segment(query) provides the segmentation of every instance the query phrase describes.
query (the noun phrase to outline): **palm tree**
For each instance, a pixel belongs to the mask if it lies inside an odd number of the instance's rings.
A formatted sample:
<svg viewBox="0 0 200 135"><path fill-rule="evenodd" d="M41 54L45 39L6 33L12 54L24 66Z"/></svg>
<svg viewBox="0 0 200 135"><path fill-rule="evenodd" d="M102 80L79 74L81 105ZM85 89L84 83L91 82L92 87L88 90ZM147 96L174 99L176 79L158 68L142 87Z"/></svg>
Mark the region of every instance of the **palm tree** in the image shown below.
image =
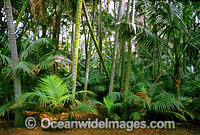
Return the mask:
<svg viewBox="0 0 200 135"><path fill-rule="evenodd" d="M126 75L125 86L125 101L128 95L129 88L130 74L131 59L132 57L132 45L133 44L129 43L128 50L128 54L127 69ZM136 0L132 0L132 9L131 13L132 11L131 22L133 25L134 27L134 22L135 10L135 6Z"/></svg>
<svg viewBox="0 0 200 135"><path fill-rule="evenodd" d="M117 58L117 54L118 44L118 40L119 36L117 35L119 35L118 28L115 33L115 38L114 49L113 56L112 69L111 78L110 82L109 93L113 92L113 86L115 73L115 69ZM120 22L121 10L122 6L123 8L122 4L122 0L120 0L119 3L119 7L118 11L117 22L116 23Z"/></svg>
<svg viewBox="0 0 200 135"><path fill-rule="evenodd" d="M107 78L110 82L110 78L108 70L104 59L100 49L98 43L96 39L96 37L93 30L90 22L89 17L86 6L85 2L83 0L83 6L84 4L83 8L84 6L83 10L84 8L84 15L85 13L86 20L88 24L89 30L90 30L92 39L96 48L101 61L103 65L104 69L106 73Z"/></svg>
<svg viewBox="0 0 200 135"><path fill-rule="evenodd" d="M90 65L90 60L92 48L92 38L90 38L89 49L87 56L88 56L86 62L86 72L85 77L84 90L87 90L88 84L89 73ZM93 7L93 12L92 27L94 28L95 14L96 10L97 0L95 0Z"/></svg>
<svg viewBox="0 0 200 135"><path fill-rule="evenodd" d="M23 5L21 9L15 24L15 29L17 29L17 27L22 18L22 16L24 13L27 7L29 1L28 0L24 0L23 3Z"/></svg>
<svg viewBox="0 0 200 135"><path fill-rule="evenodd" d="M99 0L99 5L97 5L98 7L98 38L99 46L101 50L102 53L102 0ZM100 74L102 71L102 65L100 61Z"/></svg>
<svg viewBox="0 0 200 135"><path fill-rule="evenodd" d="M15 30L14 26L13 21L12 9L10 0L4 0L5 11L6 13L7 19L7 23L9 35L9 39L11 47L11 57L12 61L13 75L14 87L15 99L17 99L21 94L21 81L19 76L16 70L14 70L15 67L18 63L18 59L17 46L16 41ZM22 111L20 108L15 111L15 117L14 126L17 127L23 126L24 121Z"/></svg>
<svg viewBox="0 0 200 135"><path fill-rule="evenodd" d="M118 108L118 109L121 108L122 108L122 103L121 103L117 101L121 100L122 95L120 94L122 93L116 92L111 92L113 93L109 93L105 98L104 96L103 101L104 105L103 106L105 107L107 111L107 115L109 119L118 120L121 118L115 113L114 114L114 110Z"/></svg>
<svg viewBox="0 0 200 135"><path fill-rule="evenodd" d="M120 92L122 92L124 80L124 72L123 72L125 68L124 69L125 65L125 50L126 42L124 38L122 41L122 44L120 56L121 69L119 69L119 76L121 77L120 84ZM128 0L127 8L126 15L126 20L127 24L129 20L129 11L130 5L129 7L130 3L130 0Z"/></svg>
<svg viewBox="0 0 200 135"><path fill-rule="evenodd" d="M73 81L72 89L72 93L75 94L76 90L76 84L77 70L78 60L78 56L79 40L80 28L81 18L82 4L82 0L78 0L77 6L76 17L75 32L75 43L73 49L74 50L73 53L73 69L74 67L73 71L75 71L71 74L73 74L72 76L74 77L72 81ZM75 95L73 95L72 107L74 108L75 106Z"/></svg>
<svg viewBox="0 0 200 135"><path fill-rule="evenodd" d="M183 16L180 9L175 6L174 5L174 4L178 5L179 4L175 2L171 3L165 2L164 3L160 2L156 2L155 4L152 8L149 13L150 15L150 21L153 25L153 33L155 33L159 38L163 39L160 44L165 48L171 48L170 52L168 49L167 52L168 56L174 58L173 62L173 75L172 75L176 91L176 97L180 99L180 94L181 74L181 63L182 55L185 53L183 49L184 43L182 43L183 37L183 35L188 35L184 21L182 16ZM160 9L160 6L165 7L164 9ZM170 47L169 47L170 45L171 44L174 46ZM161 47L158 47L158 51L159 49Z"/></svg>
<svg viewBox="0 0 200 135"><path fill-rule="evenodd" d="M22 95L22 100L18 100L18 103L14 105L18 106L18 104L29 105L35 105L44 111L48 111L57 113L58 117L58 121L60 118L60 116L63 111L64 111L63 107L65 106L68 107L70 112L69 112L72 116L70 117L74 117L77 115L81 116L81 114L89 112L96 113L96 109L91 105L82 103L78 100L76 100L76 103L79 105L74 108L70 105L71 101L75 100L73 98L74 95L82 95L85 93L91 94L94 95L92 92L88 91L80 91L73 93L70 90L69 92L70 85L65 82L59 77L55 75L51 75L53 76L48 76L44 78L41 79L38 84L37 87L34 88L33 92L28 92Z"/></svg>

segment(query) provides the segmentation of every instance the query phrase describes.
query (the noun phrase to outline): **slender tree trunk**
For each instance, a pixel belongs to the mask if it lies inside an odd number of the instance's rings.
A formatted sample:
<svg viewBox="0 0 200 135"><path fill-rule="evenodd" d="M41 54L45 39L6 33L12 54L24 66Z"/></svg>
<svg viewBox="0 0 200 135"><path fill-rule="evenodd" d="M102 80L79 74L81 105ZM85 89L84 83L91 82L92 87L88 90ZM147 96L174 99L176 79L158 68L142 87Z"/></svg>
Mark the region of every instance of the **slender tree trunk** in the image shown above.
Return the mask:
<svg viewBox="0 0 200 135"><path fill-rule="evenodd" d="M107 12L109 12L109 8L110 0L107 0L107 4L106 2L107 8Z"/></svg>
<svg viewBox="0 0 200 135"><path fill-rule="evenodd" d="M99 46L102 53L102 10L101 12L102 8L102 0L99 0L99 5L97 5L98 7L98 38ZM102 71L102 65L100 60L100 75Z"/></svg>
<svg viewBox="0 0 200 135"><path fill-rule="evenodd" d="M75 27L75 19L72 20L74 20L72 24L72 29L71 42L71 50L72 64L72 71L71 69L72 75L72 82L74 79L74 75L73 77L74 73L73 75L74 69L74 60L73 62L74 58L73 60L74 52L74 48L73 50L74 46L74 42L75 32L74 33ZM75 17L74 16L74 18L75 18Z"/></svg>
<svg viewBox="0 0 200 135"><path fill-rule="evenodd" d="M88 35L86 29L85 18L84 19L82 15L81 20L82 18L82 22L84 37L84 41L83 48L85 49L84 52L85 50L86 59L85 63L85 67L86 69L88 55L88 50L87 52L88 46L88 41L86 40L89 40L89 33ZM88 36L87 38L87 34ZM85 43L85 47L84 45Z"/></svg>
<svg viewBox="0 0 200 135"><path fill-rule="evenodd" d="M109 73L107 69L107 66L106 65L103 57L101 51L97 42L96 37L92 28L89 18L86 7L85 3L83 0L84 10L84 11L86 18L89 28L90 32L91 32L91 36L94 42L96 48L101 61L103 65L104 69L106 73L106 75L109 81L110 81L110 78Z"/></svg>
<svg viewBox="0 0 200 135"><path fill-rule="evenodd" d="M29 1L28 0L24 0L23 3L23 5L21 9L15 24L15 29L17 29L17 27L20 21L21 21L22 15L23 15L25 11Z"/></svg>
<svg viewBox="0 0 200 135"><path fill-rule="evenodd" d="M74 77L72 89L73 98L72 101L72 106L74 109L75 105L75 100L76 84L77 70L78 60L78 56L79 40L80 28L81 18L82 4L82 0L78 0L77 6L76 17L75 32L75 37L74 52L73 50L74 54L73 58L74 66L74 70L73 75Z"/></svg>
<svg viewBox="0 0 200 135"><path fill-rule="evenodd" d="M75 36L75 28L76 14L76 10L74 7L73 12L73 16L72 29L71 42L71 48L72 62L72 71L71 69L72 75L72 83L74 79L74 75L73 77L74 73L73 75L74 69L74 60L73 62L74 58L73 60L74 50L74 46L75 42L74 44L75 40L74 42L75 38L74 40Z"/></svg>
<svg viewBox="0 0 200 135"><path fill-rule="evenodd" d="M13 76L14 86L15 100L16 102L17 98L21 95L21 82L20 77L15 69L15 67L18 63L18 59L17 46L16 41L15 30L14 26L13 21L12 9L10 0L4 0L4 3L7 21L8 30L9 34L8 33L9 39L9 40L11 47L11 54L12 62ZM16 109L15 113L14 126L17 127L22 127L24 124L24 119L21 108L17 108L19 109Z"/></svg>
<svg viewBox="0 0 200 135"><path fill-rule="evenodd" d="M176 90L176 98L179 99L180 97L180 90L181 76L181 72L180 68L181 70L180 55L180 38L175 38L175 58L174 73L174 82Z"/></svg>
<svg viewBox="0 0 200 135"><path fill-rule="evenodd" d="M155 47L153 47L153 78L156 78L156 53L155 55L156 50L155 52Z"/></svg>
<svg viewBox="0 0 200 135"><path fill-rule="evenodd" d="M176 58L176 62L174 68L174 81L176 89L176 98L179 99L180 97L180 86L181 78L180 63L180 59L178 58Z"/></svg>
<svg viewBox="0 0 200 135"><path fill-rule="evenodd" d="M90 62L92 47L92 38L90 38L89 48L88 55L86 63L86 72L85 77L84 90L86 91L88 88L88 80L89 76ZM95 14L96 10L97 0L95 0L93 7L93 15L92 24L92 28L94 28L95 18ZM88 95L85 94L84 100L86 100L86 96Z"/></svg>
<svg viewBox="0 0 200 135"><path fill-rule="evenodd" d="M114 1L114 12L115 22L117 20L116 9L116 0L112 0Z"/></svg>
<svg viewBox="0 0 200 135"><path fill-rule="evenodd" d="M124 40L123 39L122 43L121 56L120 54L121 60L121 65L122 63L121 68L121 69L119 73L120 75L121 80L120 81L120 92L122 93L123 86L124 80L124 75L125 61L125 51L126 41ZM130 0L128 0L128 2L126 14L126 21L128 24L129 16L129 11L130 5L129 7L130 3Z"/></svg>
<svg viewBox="0 0 200 135"><path fill-rule="evenodd" d="M119 38L118 34L119 36L118 28L115 33L115 39L114 48L113 59L112 66L111 81L110 82L109 93L113 92L113 86L115 73L115 69L117 57L118 42L118 36ZM119 8L118 12L117 23L120 22L121 10L122 4L122 0L120 0L119 3Z"/></svg>
<svg viewBox="0 0 200 135"><path fill-rule="evenodd" d="M132 44L129 43L128 50L128 54L127 69L126 75L125 86L125 102L127 100L128 92L129 92L129 88L130 74L131 59L132 57ZM132 17L131 21L133 24L134 26L134 22L135 10L135 6L136 0L132 0Z"/></svg>
<svg viewBox="0 0 200 135"><path fill-rule="evenodd" d="M58 50L59 42L60 28L60 23L62 12L62 1L60 0L58 1L58 5L55 6L56 10L56 18L54 23L53 32L53 41L54 51L57 51ZM56 74L57 72L57 65L55 62L52 66L52 74Z"/></svg>

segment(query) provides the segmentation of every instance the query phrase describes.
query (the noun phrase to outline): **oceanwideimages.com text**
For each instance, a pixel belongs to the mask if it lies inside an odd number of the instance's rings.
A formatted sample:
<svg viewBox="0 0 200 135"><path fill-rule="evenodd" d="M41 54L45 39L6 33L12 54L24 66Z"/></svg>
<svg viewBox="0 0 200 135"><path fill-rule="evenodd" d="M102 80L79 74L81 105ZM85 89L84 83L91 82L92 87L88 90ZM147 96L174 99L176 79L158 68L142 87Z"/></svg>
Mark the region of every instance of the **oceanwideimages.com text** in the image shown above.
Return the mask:
<svg viewBox="0 0 200 135"><path fill-rule="evenodd" d="M48 118L43 118L41 121L41 127L44 129L52 128L54 129L58 128L59 129L74 129L72 128L80 129L84 129L86 128L91 129L89 128L96 129L124 129L128 131L132 131L134 129L142 128L142 129L146 128L150 128L155 129L155 128L162 129L168 129L175 128L175 122L173 121L152 121L149 123L148 123L145 121L109 121L106 117L104 121L100 120L99 121L97 117L95 120L91 120L91 118L87 118L89 119L85 121L50 121L50 119Z"/></svg>

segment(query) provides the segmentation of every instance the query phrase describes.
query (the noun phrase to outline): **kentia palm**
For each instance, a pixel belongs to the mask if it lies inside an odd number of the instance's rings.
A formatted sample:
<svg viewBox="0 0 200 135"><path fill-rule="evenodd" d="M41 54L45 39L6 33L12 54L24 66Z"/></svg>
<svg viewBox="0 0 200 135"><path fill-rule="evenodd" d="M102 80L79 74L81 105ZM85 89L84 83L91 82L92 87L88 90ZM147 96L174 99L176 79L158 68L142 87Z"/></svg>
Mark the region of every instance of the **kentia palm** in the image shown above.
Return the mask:
<svg viewBox="0 0 200 135"><path fill-rule="evenodd" d="M109 93L106 97L103 98L104 107L105 107L107 111L107 115L109 119L114 120L120 120L120 116L119 116L117 115L119 114L115 113L115 109L123 108L122 107L123 104L119 102L121 100L122 96L120 92L111 92L113 93Z"/></svg>
<svg viewBox="0 0 200 135"><path fill-rule="evenodd" d="M41 111L45 111L55 113L57 113L58 117L59 120L60 118L60 114L61 114L63 110L62 110L64 106L68 105L70 106L66 106L70 109L70 111L71 117L75 117L75 114L80 115L83 113L89 112L96 113L96 108L95 110L94 106L84 103L80 102L77 98L75 101L75 102L77 106L74 108L70 105L74 99L74 95L77 95L86 93L94 95L95 94L89 91L80 91L73 93L70 90L69 92L70 86L71 85L64 83L62 79L54 75L52 76L48 76L44 78L41 79L38 84L33 90L33 92L28 92L22 95L22 98L18 100L18 103L11 107L14 107L12 108L18 107L21 103L25 108L27 104L28 105L36 105L36 109L38 105Z"/></svg>
<svg viewBox="0 0 200 135"><path fill-rule="evenodd" d="M77 74L78 56L79 44L80 28L81 19L82 7L82 1L84 0L78 0L77 4L76 17L75 32L75 41L73 47L73 62L72 77L72 93L74 94L73 96L72 107L75 108L75 97L76 87L77 83L76 85Z"/></svg>
<svg viewBox="0 0 200 135"><path fill-rule="evenodd" d="M21 81L19 76L16 70L14 70L15 67L18 63L18 56L16 40L14 24L13 25L13 20L12 9L10 0L4 0L5 11L6 13L7 23L9 35L9 39L11 47L11 51L12 65L13 73L14 89L15 99L16 99L21 96ZM23 116L21 108L18 108L15 112L15 117L14 126L16 127L23 126Z"/></svg>

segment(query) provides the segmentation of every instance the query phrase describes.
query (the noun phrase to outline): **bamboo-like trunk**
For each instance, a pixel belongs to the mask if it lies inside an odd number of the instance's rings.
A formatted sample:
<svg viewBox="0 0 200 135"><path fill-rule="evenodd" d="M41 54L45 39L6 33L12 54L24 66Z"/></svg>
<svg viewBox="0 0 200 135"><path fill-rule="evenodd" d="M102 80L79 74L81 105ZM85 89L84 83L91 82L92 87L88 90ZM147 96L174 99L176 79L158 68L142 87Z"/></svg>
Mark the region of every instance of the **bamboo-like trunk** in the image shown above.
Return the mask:
<svg viewBox="0 0 200 135"><path fill-rule="evenodd" d="M129 88L130 74L131 59L132 57L132 45L133 44L129 43L128 49L128 53L127 68L126 76L125 85L125 102L127 100L128 92L129 92ZM131 10L132 14L132 18L131 21L133 24L134 26L134 22L135 10L135 6L136 0L132 0L132 12Z"/></svg>
<svg viewBox="0 0 200 135"><path fill-rule="evenodd" d="M115 72L115 68L117 59L117 55L118 43L119 34L118 30L119 32L118 28L115 33L115 37L114 50L113 56L112 69L111 78L109 90L109 93L113 92L113 87ZM122 0L120 0L119 3L119 8L118 12L117 23L120 22L121 10L122 4Z"/></svg>
<svg viewBox="0 0 200 135"><path fill-rule="evenodd" d="M83 7L86 18L89 28L90 32L91 32L91 36L95 45L96 48L101 61L103 65L104 69L106 73L106 75L109 81L110 81L110 78L109 73L107 69L107 66L106 65L103 57L101 51L97 42L96 37L92 28L89 18L87 11L87 10L84 0L83 2L84 7L83 5Z"/></svg>
<svg viewBox="0 0 200 135"><path fill-rule="evenodd" d="M9 39L9 40L11 48L11 56L12 62L13 76L14 86L15 102L21 95L21 82L20 77L15 69L15 67L18 63L18 57L17 48L16 39L15 30L14 26L13 21L12 9L10 0L4 0L4 8L6 13L7 23L8 30L9 34L8 33ZM24 122L23 113L22 115L22 111L19 107L18 109L16 109L15 113L14 126L17 127L22 127Z"/></svg>
<svg viewBox="0 0 200 135"><path fill-rule="evenodd" d="M98 16L98 41L101 52L102 54L102 10L101 12L102 8L102 1L100 0L99 1ZM100 66L99 64L100 68L100 75L102 71L102 65L100 60Z"/></svg>
<svg viewBox="0 0 200 135"><path fill-rule="evenodd" d="M174 71L174 75L173 77L176 90L176 98L179 99L180 97L180 90L181 76L181 70L180 55L180 43L181 45L180 40L180 38L175 38L175 60ZM178 35L181 37L180 35L182 34Z"/></svg>
<svg viewBox="0 0 200 135"><path fill-rule="evenodd" d="M121 56L120 54L121 60L121 69L119 73L120 75L121 80L120 81L120 92L122 93L123 86L124 80L124 75L125 61L125 51L126 41L124 40L123 39L122 43ZM130 0L128 0L128 2L126 14L126 21L128 24L129 16L129 11L130 5L129 7L130 3Z"/></svg>
<svg viewBox="0 0 200 135"><path fill-rule="evenodd" d="M75 32L75 37L74 52L73 50L74 54L73 58L74 66L74 72L72 73L74 77L73 81L72 90L73 97L72 98L72 108L75 108L75 100L76 84L77 71L78 59L78 54L79 44L80 28L81 18L82 4L82 0L78 0L77 6L76 17Z"/></svg>
<svg viewBox="0 0 200 135"><path fill-rule="evenodd" d="M59 0L58 3L55 8L56 8L56 18L54 23L53 32L53 43L54 51L57 51L58 50L59 42L60 28L60 23L62 12L62 2L63 1ZM57 72L57 63L54 63L52 66L52 74L56 74Z"/></svg>
<svg viewBox="0 0 200 135"><path fill-rule="evenodd" d="M85 77L84 90L86 91L88 88L88 80L89 76L90 62L92 47L92 38L90 38L89 49L87 56L86 65L86 72ZM98 0L95 0L93 7L93 15L92 24L92 28L94 28L95 16L97 1ZM84 100L85 100L87 95L85 93Z"/></svg>
<svg viewBox="0 0 200 135"><path fill-rule="evenodd" d="M24 0L23 3L23 5L21 9L15 24L15 30L16 30L18 25L22 18L22 14L23 15L25 11L29 1L28 0Z"/></svg>
<svg viewBox="0 0 200 135"><path fill-rule="evenodd" d="M72 66L71 70L72 74L72 80L71 78L72 82L74 79L74 75L73 77L74 73L73 75L74 69L74 60L73 62L74 58L73 60L74 52L74 43L75 31L74 33L75 27L75 21L73 21L72 25L72 29L71 42L71 52L72 62ZM75 20L74 18L73 20Z"/></svg>

